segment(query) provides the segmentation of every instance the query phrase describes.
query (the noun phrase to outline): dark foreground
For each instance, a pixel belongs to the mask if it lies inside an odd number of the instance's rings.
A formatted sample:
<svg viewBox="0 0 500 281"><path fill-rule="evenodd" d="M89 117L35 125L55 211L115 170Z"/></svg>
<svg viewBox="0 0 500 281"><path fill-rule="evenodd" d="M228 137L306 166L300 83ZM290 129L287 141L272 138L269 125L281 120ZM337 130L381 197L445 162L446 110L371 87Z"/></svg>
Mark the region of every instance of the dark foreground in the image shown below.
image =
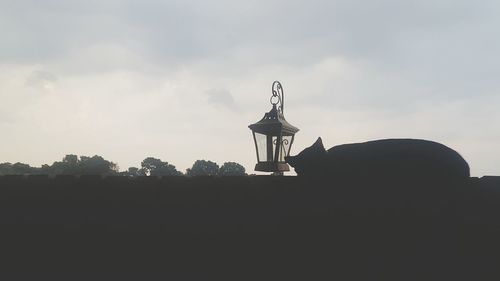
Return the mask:
<svg viewBox="0 0 500 281"><path fill-rule="evenodd" d="M100 281L101 277L134 276L144 281L161 275L183 280L229 278L233 280L284 280L289 279L316 280L320 279L407 280L466 278L472 280L483 280L498 276L500 251L500 179L491 177L457 182L402 181L388 182L355 179L348 182L327 182L323 180L292 177L148 178L131 179L115 177L59 177L54 179L34 176L30 177L0 177L0 266L2 274L50 274L68 278L83 277Z"/></svg>

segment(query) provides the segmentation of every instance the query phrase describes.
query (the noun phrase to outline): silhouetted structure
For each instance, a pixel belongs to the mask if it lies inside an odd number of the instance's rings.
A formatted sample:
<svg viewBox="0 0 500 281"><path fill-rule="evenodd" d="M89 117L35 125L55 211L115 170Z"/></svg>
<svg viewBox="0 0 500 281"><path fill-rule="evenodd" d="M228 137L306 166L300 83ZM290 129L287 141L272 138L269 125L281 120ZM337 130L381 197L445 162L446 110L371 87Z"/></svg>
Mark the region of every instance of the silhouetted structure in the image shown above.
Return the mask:
<svg viewBox="0 0 500 281"><path fill-rule="evenodd" d="M294 139L294 135L300 130L286 121L284 117L284 94L282 86L278 81L274 81L272 88L272 93L271 100L272 108L261 120L254 124L248 126L252 130L258 162L255 167L255 171L271 172L282 175L284 171L289 171L289 167L285 161L285 157L289 155Z"/></svg>
<svg viewBox="0 0 500 281"><path fill-rule="evenodd" d="M473 280L484 280L480 274L491 275L498 265L500 226L500 181L498 177L470 178L454 181L407 181L338 180L325 182L318 178L257 176L249 177L143 177L59 176L52 178L45 176L0 176L0 210L2 273L11 272L78 272L79 276L84 273L109 272L126 276L135 272L143 277L148 273L174 275L181 277L225 276L238 279L301 279L382 280L435 279L443 276Z"/></svg>

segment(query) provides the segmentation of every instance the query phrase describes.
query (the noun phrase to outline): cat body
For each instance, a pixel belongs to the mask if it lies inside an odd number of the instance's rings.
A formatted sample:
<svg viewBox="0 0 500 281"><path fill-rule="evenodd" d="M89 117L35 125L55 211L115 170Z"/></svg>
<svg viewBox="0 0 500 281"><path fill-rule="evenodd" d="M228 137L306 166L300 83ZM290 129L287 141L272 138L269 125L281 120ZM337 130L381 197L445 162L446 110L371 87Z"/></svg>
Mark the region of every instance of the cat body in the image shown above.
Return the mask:
<svg viewBox="0 0 500 281"><path fill-rule="evenodd" d="M344 178L357 178L361 177L372 178L390 178L394 177L411 178L466 178L470 176L469 167L466 161L454 150L444 145L432 141L416 139L387 139L371 141L362 143L344 144L325 150L320 137L312 146L305 149L296 156L290 156L285 159L295 170L299 176L322 176Z"/></svg>

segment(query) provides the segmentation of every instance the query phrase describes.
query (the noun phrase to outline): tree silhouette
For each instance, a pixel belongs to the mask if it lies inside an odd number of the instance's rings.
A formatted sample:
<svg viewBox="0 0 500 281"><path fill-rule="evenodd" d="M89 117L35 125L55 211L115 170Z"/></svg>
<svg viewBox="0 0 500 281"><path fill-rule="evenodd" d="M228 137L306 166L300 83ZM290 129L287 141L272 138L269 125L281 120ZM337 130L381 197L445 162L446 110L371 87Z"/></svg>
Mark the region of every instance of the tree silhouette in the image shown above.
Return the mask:
<svg viewBox="0 0 500 281"><path fill-rule="evenodd" d="M12 170L14 174L20 175L31 174L32 172L32 168L27 164L26 164L18 162L12 165Z"/></svg>
<svg viewBox="0 0 500 281"><path fill-rule="evenodd" d="M191 176L211 176L218 175L219 170L219 166L214 162L205 160L198 160L193 164L192 168L188 168L186 171L186 175Z"/></svg>
<svg viewBox="0 0 500 281"><path fill-rule="evenodd" d="M138 176L146 176L144 169L140 169L136 167L129 167L127 171L120 172L120 175L123 176L135 177Z"/></svg>
<svg viewBox="0 0 500 281"><path fill-rule="evenodd" d="M8 162L4 162L6 163L0 163L0 175L9 175L13 174L12 168L12 164Z"/></svg>
<svg viewBox="0 0 500 281"><path fill-rule="evenodd" d="M0 163L0 176L5 175L32 175L49 174L49 166L47 165L43 165L39 168L35 167L31 167L30 165L18 162L14 164L12 164L7 162L5 163Z"/></svg>
<svg viewBox="0 0 500 281"><path fill-rule="evenodd" d="M77 165L79 160L78 161L78 157L77 155L69 154L70 155L66 155L63 159L63 162L66 163L68 163L70 165Z"/></svg>
<svg viewBox="0 0 500 281"><path fill-rule="evenodd" d="M14 164L12 164L8 162L4 163L0 163L0 175L22 175L35 174L36 172L36 168L31 167L27 164L22 163L18 162Z"/></svg>
<svg viewBox="0 0 500 281"><path fill-rule="evenodd" d="M177 170L175 166L154 157L147 157L141 163L141 168L131 167L126 171L119 172L116 164L97 155L91 157L85 156L78 156L73 154L69 154L64 156L61 161L56 161L51 165L44 164L40 167L31 167L27 164L19 163L12 164L8 162L4 163L0 163L0 176L5 175L102 175L117 175L133 177L140 176L180 176L184 174ZM226 162L219 168L218 164L214 162L205 160L197 160L192 167L186 170L186 175L191 176L242 176L247 175L243 166L235 162Z"/></svg>
<svg viewBox="0 0 500 281"><path fill-rule="evenodd" d="M182 175L182 173L176 169L174 165L169 164L168 162L164 162L159 159L151 157L147 157L149 158L144 159L141 163L142 170L145 175L154 176L177 176Z"/></svg>
<svg viewBox="0 0 500 281"><path fill-rule="evenodd" d="M49 173L55 175L62 174L71 175L75 175L80 174L78 164L79 160L77 155L69 154L64 157L60 162L57 161L52 164L49 169Z"/></svg>
<svg viewBox="0 0 500 281"><path fill-rule="evenodd" d="M41 170L47 172L52 175L62 175L60 174L69 175L113 175L117 174L118 166L114 163L104 159L103 157L96 155L92 157L81 156L79 160L77 155L69 154L64 157L60 162L56 161L50 166L46 165L42 166Z"/></svg>
<svg viewBox="0 0 500 281"><path fill-rule="evenodd" d="M92 157L82 156L78 162L78 173L86 175L112 175L116 174L118 170L118 166L114 163L106 160L100 156L96 155Z"/></svg>
<svg viewBox="0 0 500 281"><path fill-rule="evenodd" d="M235 162L226 162L220 167L218 175L223 176L246 176L245 169L243 166Z"/></svg>
<svg viewBox="0 0 500 281"><path fill-rule="evenodd" d="M47 165L48 164L44 164L40 167L42 168L36 169L37 174L45 175L49 175L50 173L51 166Z"/></svg>

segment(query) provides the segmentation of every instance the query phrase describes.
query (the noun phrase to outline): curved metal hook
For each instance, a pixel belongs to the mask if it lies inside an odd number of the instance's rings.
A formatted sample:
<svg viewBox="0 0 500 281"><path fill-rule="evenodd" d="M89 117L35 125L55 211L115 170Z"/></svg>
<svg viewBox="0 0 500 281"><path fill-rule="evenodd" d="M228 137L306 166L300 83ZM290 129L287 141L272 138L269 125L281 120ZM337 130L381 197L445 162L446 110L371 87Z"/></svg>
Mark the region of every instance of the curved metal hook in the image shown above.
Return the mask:
<svg viewBox="0 0 500 281"><path fill-rule="evenodd" d="M279 103L279 108L282 114L284 114L284 91L282 86L280 82L278 81L274 81L272 85L272 93L271 100L270 100L272 105L275 105ZM275 102L273 102L273 98L274 98L276 97L279 99Z"/></svg>

